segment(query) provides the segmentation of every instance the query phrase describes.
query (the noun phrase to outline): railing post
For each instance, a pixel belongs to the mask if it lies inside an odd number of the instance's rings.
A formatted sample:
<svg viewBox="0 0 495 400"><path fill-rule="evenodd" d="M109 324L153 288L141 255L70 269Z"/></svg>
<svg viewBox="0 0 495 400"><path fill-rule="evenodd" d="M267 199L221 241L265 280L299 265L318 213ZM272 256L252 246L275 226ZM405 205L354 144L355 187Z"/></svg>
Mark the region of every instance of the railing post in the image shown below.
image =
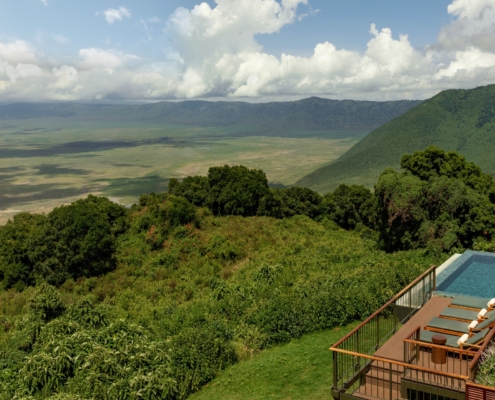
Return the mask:
<svg viewBox="0 0 495 400"><path fill-rule="evenodd" d="M338 366L337 357L338 353L334 351L333 354L333 383L334 387L338 387Z"/></svg>
<svg viewBox="0 0 495 400"><path fill-rule="evenodd" d="M408 293L409 293L409 309L411 310L412 308L412 303L411 294L412 290L410 289ZM411 315L411 311L410 312Z"/></svg>
<svg viewBox="0 0 495 400"><path fill-rule="evenodd" d="M359 334L360 330L357 330L356 333L356 352L359 353L360 353L360 342L359 338L360 340Z"/></svg>
<svg viewBox="0 0 495 400"><path fill-rule="evenodd" d="M424 305L427 300L426 287L425 283L425 279L423 279L422 282L422 300L421 304Z"/></svg>
<svg viewBox="0 0 495 400"><path fill-rule="evenodd" d="M389 363L389 382L390 380L389 387L389 392L390 390L389 399L392 400L393 400L393 396L392 392L393 387L392 370L392 363Z"/></svg>
<svg viewBox="0 0 495 400"><path fill-rule="evenodd" d="M380 319L378 315L377 317L376 330L376 334L377 340L375 349L376 349L377 351L380 346L380 334L379 323Z"/></svg>

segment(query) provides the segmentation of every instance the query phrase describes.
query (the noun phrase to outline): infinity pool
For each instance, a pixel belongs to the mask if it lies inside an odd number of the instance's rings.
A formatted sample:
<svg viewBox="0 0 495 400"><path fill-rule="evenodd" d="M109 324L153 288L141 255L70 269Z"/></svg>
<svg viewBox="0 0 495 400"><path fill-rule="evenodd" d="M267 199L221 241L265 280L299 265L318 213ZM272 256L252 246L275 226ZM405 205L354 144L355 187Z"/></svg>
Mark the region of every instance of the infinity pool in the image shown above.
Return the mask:
<svg viewBox="0 0 495 400"><path fill-rule="evenodd" d="M437 279L437 292L442 292L449 295L457 294L485 298L495 298L495 254L491 253L472 251L467 251L445 269L438 274Z"/></svg>

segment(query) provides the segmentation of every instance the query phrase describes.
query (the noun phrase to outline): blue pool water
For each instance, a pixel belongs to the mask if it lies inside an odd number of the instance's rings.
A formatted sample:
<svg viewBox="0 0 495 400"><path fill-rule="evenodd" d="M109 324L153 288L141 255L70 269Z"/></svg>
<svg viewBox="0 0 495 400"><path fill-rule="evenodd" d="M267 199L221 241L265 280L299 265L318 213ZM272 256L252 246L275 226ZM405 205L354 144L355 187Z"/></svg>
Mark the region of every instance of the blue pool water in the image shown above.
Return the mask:
<svg viewBox="0 0 495 400"><path fill-rule="evenodd" d="M437 276L437 291L452 295L458 294L476 297L487 298L495 298L495 254L489 253L470 251L466 252Z"/></svg>

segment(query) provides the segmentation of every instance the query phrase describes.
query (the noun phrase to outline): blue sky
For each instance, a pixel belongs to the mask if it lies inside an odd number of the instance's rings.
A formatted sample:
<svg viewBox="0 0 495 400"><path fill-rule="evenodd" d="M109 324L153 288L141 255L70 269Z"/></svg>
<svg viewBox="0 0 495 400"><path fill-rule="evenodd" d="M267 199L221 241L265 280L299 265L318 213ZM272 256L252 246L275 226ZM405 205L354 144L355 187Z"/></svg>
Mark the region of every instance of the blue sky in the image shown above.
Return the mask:
<svg viewBox="0 0 495 400"><path fill-rule="evenodd" d="M219 0L203 2L190 0L78 0L17 0L0 2L0 101L109 100L156 101L198 98L260 101L294 99L315 95L324 97L381 100L404 98L426 98L446 88L466 88L495 82L495 0L422 0L410 1L388 0Z"/></svg>

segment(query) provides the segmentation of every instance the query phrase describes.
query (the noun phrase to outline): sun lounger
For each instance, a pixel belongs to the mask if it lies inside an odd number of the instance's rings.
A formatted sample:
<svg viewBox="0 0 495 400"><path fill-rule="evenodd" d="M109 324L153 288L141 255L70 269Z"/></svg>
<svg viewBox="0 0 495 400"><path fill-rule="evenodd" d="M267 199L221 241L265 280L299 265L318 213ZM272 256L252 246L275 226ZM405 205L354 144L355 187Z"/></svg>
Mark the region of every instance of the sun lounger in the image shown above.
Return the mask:
<svg viewBox="0 0 495 400"><path fill-rule="evenodd" d="M486 319L491 319L489 318L495 317L495 310L488 312L482 313L480 314L481 310L472 310L461 308L451 307L446 307L439 315L441 318L445 318L468 322L473 320L477 320L480 322Z"/></svg>
<svg viewBox="0 0 495 400"><path fill-rule="evenodd" d="M456 296L452 301L450 305L452 307L462 308L476 310L480 310L485 308L489 311L494 309L494 304L488 305L495 299L489 299L472 297L468 296Z"/></svg>
<svg viewBox="0 0 495 400"><path fill-rule="evenodd" d="M483 329L491 327L495 325L495 315L492 315L491 317L484 320L480 322L479 323L474 329L476 331L483 330Z"/></svg>
<svg viewBox="0 0 495 400"><path fill-rule="evenodd" d="M471 323L436 317L434 317L428 324L425 328L425 330L436 331L434 332L457 335L456 334L462 335L466 333L471 334L474 328L478 323L477 321L472 321Z"/></svg>
<svg viewBox="0 0 495 400"><path fill-rule="evenodd" d="M458 343L460 336L451 335L443 334L447 340L445 346L456 348L465 349L471 347L479 347L487 335L490 329L485 329L468 338L465 342L460 344ZM433 343L432 339L433 335L438 333L426 330L420 330L420 341L428 343Z"/></svg>
<svg viewBox="0 0 495 400"><path fill-rule="evenodd" d="M478 316L479 310L471 310L459 308L451 307L446 307L440 314L440 318L446 318L460 321L464 321L469 322L478 319L477 314Z"/></svg>

